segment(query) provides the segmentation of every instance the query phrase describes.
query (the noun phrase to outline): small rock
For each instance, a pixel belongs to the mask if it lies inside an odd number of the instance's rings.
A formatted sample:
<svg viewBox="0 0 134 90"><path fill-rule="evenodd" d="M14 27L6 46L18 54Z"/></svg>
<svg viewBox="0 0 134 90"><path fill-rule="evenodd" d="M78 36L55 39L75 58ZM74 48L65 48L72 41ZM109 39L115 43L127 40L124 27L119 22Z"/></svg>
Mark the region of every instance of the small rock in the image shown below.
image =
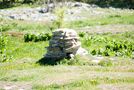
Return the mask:
<svg viewBox="0 0 134 90"><path fill-rule="evenodd" d="M15 19L15 17L16 16L13 15L9 16L11 19Z"/></svg>
<svg viewBox="0 0 134 90"><path fill-rule="evenodd" d="M81 3L77 2L75 4L74 2L74 7L81 7L83 5Z"/></svg>
<svg viewBox="0 0 134 90"><path fill-rule="evenodd" d="M41 13L47 13L49 11L48 8L42 8L38 11Z"/></svg>

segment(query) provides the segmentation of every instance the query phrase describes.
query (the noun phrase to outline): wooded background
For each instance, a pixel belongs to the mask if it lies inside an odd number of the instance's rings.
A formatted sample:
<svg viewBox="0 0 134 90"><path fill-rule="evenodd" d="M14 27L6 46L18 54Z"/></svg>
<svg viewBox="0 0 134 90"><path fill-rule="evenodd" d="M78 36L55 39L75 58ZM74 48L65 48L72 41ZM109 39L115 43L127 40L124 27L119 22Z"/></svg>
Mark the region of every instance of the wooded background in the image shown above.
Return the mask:
<svg viewBox="0 0 134 90"><path fill-rule="evenodd" d="M18 5L23 4L38 4L36 5L40 4L38 5L46 3L49 1L52 2L50 1L54 2L52 1L58 2L63 1L61 2L68 1L74 1L87 3L92 4L96 4L102 7L112 7L110 6L114 7L125 8L129 8L134 9L134 0L0 0L0 6L3 6L7 7L15 5L16 4L20 4Z"/></svg>

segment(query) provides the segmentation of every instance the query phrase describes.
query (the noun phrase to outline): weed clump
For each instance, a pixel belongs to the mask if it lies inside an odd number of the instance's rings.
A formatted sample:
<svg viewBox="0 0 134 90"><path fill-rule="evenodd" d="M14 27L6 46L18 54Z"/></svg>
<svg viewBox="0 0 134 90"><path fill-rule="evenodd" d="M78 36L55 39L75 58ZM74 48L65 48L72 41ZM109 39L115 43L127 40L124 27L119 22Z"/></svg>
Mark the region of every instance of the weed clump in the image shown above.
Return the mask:
<svg viewBox="0 0 134 90"><path fill-rule="evenodd" d="M127 33L123 33L125 34L114 35L110 34L106 35L91 35L87 37L82 37L81 39L84 46L89 50L90 54L94 55L109 56L127 57L131 57L129 58L133 57L134 47L133 34ZM115 38L112 37L114 36ZM123 39L124 38L126 39Z"/></svg>
<svg viewBox="0 0 134 90"><path fill-rule="evenodd" d="M97 64L99 65L109 67L107 66L112 66L113 64L111 60L102 60Z"/></svg>
<svg viewBox="0 0 134 90"><path fill-rule="evenodd" d="M32 34L28 33L24 35L24 41L27 42L33 41L34 42L42 41L46 41L51 39L52 35L51 33L41 33L37 35L38 34Z"/></svg>
<svg viewBox="0 0 134 90"><path fill-rule="evenodd" d="M0 62L3 62L8 61L12 59L12 56L8 55L7 50L7 45L8 41L7 37L2 34L2 31L0 34Z"/></svg>

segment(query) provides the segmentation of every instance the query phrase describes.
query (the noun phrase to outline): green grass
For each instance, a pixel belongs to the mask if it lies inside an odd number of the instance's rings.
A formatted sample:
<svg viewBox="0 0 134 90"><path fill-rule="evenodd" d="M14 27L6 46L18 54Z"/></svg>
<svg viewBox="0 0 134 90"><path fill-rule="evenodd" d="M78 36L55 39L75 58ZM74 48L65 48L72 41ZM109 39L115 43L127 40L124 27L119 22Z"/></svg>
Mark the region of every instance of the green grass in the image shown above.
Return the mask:
<svg viewBox="0 0 134 90"><path fill-rule="evenodd" d="M58 89L62 90L69 89L84 89L88 90L89 88L89 87L93 90L93 89L96 90L99 85L104 84L122 84L122 83L126 84L133 83L134 79L134 78L130 75L134 73L132 72L128 69L130 66L129 64L122 65L124 64L116 66L110 67L91 66L66 66L62 65L52 66L44 66L46 67L41 66L27 67L28 68L19 69L11 68L7 70L2 69L1 71L0 69L0 81L7 82L7 83L10 82L16 83L23 82L31 83L28 85L31 85L33 89L38 90L53 90ZM125 63L127 61L121 61ZM125 65L127 67L124 69ZM128 71L126 71L127 69L129 70ZM120 70L117 69L120 68ZM114 71L117 70L119 71ZM18 65L20 65L19 63ZM32 64L31 66L33 66Z"/></svg>
<svg viewBox="0 0 134 90"><path fill-rule="evenodd" d="M23 37L18 37L8 36L7 39L8 39L7 50L7 54L13 56L13 59L16 60L25 58L40 59L46 52L45 46L46 48L48 45L48 41L31 42L24 42L24 37L22 36ZM134 33L132 32L126 32L128 33L116 34L102 34L98 35L90 34L85 35L85 37L81 38L82 46L88 50L90 54L91 54L93 50L105 49L106 45L110 45L108 44L109 40L110 42L114 40L114 41L118 41L123 43L124 41L131 42L133 43L134 35L133 37ZM75 63L77 60L73 62L68 62L68 63L72 64L70 63ZM131 55L126 55L126 57L131 57ZM125 49L120 49L123 50ZM80 58L83 59L85 58ZM114 56L113 54L112 56ZM125 57L125 54L124 55Z"/></svg>
<svg viewBox="0 0 134 90"><path fill-rule="evenodd" d="M116 56L116 60L112 60L110 59L114 57L104 57L104 58L100 63L96 63L92 62L92 57L91 59L89 54L89 56L80 57L82 56L77 56L73 59L69 61L69 60L65 59L62 61L57 63L57 65L43 65L39 63L37 63L43 56L46 52L47 52L45 47L49 46L48 45L48 41L30 42L24 42L23 34L27 33L31 32L32 33L51 32L47 22L38 22L16 21L18 20L11 21L0 19L0 28L7 37L8 42L7 47L7 55L12 56L14 56L12 60L1 63L0 62L0 89L4 89L1 85L1 83L5 83L4 86L9 85L13 86L14 85L18 86L22 86L26 84L26 90L29 86L34 90L103 90L99 88L99 86L104 85L113 85L116 89L115 85L129 85L133 87L134 77L133 78L134 67L134 63L133 58L125 56L117 57ZM125 33L113 34L109 33L101 34L82 34L82 38L80 38L83 47L89 51L89 53L95 49L97 50L99 47L103 48L109 43L104 39L119 41L124 41L133 42L134 38L134 32L127 32ZM126 15L121 14L123 15L112 15L100 18L96 17L95 19L84 20L80 21L71 22L67 25L64 26L66 27L77 28L87 27L85 26L91 26L119 24L129 24L134 25L134 15L130 14ZM15 35L9 35L7 34L11 34L8 32L16 32ZM18 35L17 36L18 32L23 33L22 35ZM85 41L88 36L89 40Z"/></svg>
<svg viewBox="0 0 134 90"><path fill-rule="evenodd" d="M7 48L13 52L9 53L16 59L10 62L5 62L0 64L0 81L3 82L7 82L18 83L20 82L25 83L27 82L31 86L33 90L53 90L58 89L62 90L75 89L82 89L89 90L89 88L92 90L97 90L99 85L104 84L122 84L122 83L126 84L130 84L134 82L134 79L132 75L134 71L133 65L134 67L134 65L133 61L129 60L126 58L128 60L123 60L111 61L112 65L106 65L105 62L101 62L101 64L95 64L95 65L91 62L88 61L87 58L80 57L76 57L73 61L62 61L59 65L55 66L41 66L37 63L36 63L43 55L46 51L43 47L48 46L48 42L38 42L34 43L34 42L25 43L22 37L20 38L16 37L8 36L9 43L7 47L9 47ZM120 35L115 35L117 39ZM72 65L73 66L68 66L68 65ZM113 37L113 36L114 35L110 36ZM109 38L109 33L108 36Z"/></svg>
<svg viewBox="0 0 134 90"><path fill-rule="evenodd" d="M81 81L77 81L72 83L61 85L59 85L55 84L47 86L39 85L35 85L33 88L33 90L64 90L77 89L84 90L82 89L87 90L97 90L95 86L97 86L95 85L99 83L98 82L93 80L79 80Z"/></svg>
<svg viewBox="0 0 134 90"><path fill-rule="evenodd" d="M55 66L46 66L36 63L38 60L42 58L46 51L44 47L48 46L48 42L31 42L25 43L23 37L16 37L8 36L8 46L7 44L8 49L8 53L13 56L14 60L10 62L8 62L0 63L0 81L2 82L6 82L7 84L10 82L10 85L14 85L16 83L29 83L29 86L31 86L33 90L65 90L72 89L76 90L79 89L92 90L99 90L99 85L104 84L113 84L111 85L120 84L130 84L134 82L133 74L134 70L133 65L134 67L134 65L133 61L127 59L130 59L128 58L123 58L123 60L120 58L116 58L119 60L115 61L111 61L109 66L109 61L107 65L106 63L108 62L102 62L98 64L94 64L91 62L85 57L77 57L72 61L63 61L59 64ZM134 34L133 33L130 33L126 34L122 36L122 34L109 34L99 35L97 36L106 37L112 37L117 38L116 39L120 37L121 39L125 37L125 35L126 35L128 40L133 40L133 37L129 37ZM107 61L110 58L106 58ZM12 81L13 84L11 84Z"/></svg>
<svg viewBox="0 0 134 90"><path fill-rule="evenodd" d="M40 23L42 22L32 22L32 23L29 21L22 21L14 20L16 21L11 20L7 20L1 19L0 22L1 20L0 25L1 25L0 28L2 31L8 31L19 32L23 32L28 33L26 32L31 33L29 32L34 33L47 32L51 32L51 30L49 28L49 24L46 22Z"/></svg>
<svg viewBox="0 0 134 90"><path fill-rule="evenodd" d="M82 89L87 90L100 90L97 88L97 84L98 86L101 82L101 84L107 83L111 83L113 84L117 83L121 83L119 82L123 83L127 82L128 83L132 83L134 80L134 79L130 78L131 79L126 78L128 79L114 79L107 77L102 78L104 79L98 78L97 78L86 80L81 80L77 81L67 84L59 85L55 84L47 86L39 85L35 85L33 88L33 89L38 90L66 90L73 89L77 89L84 90Z"/></svg>
<svg viewBox="0 0 134 90"><path fill-rule="evenodd" d="M85 34L85 35L82 39L81 37L81 41L83 46L84 47L88 50L90 54L94 55L109 56L114 56L129 57L133 58L134 57L133 54L132 55L134 49L133 45L134 41L133 43L134 37L134 32L124 32L126 33L114 34L109 34L111 33L107 34L109 33L105 34ZM128 52L125 52L126 51Z"/></svg>
<svg viewBox="0 0 134 90"><path fill-rule="evenodd" d="M37 42L39 43L29 42L25 43L24 40L24 38L23 37L17 38L19 37L10 37L9 35L8 39L8 43L10 44L7 45L8 49L6 49L10 51L8 51L10 55L13 55L13 58L16 59L28 58L31 57L35 59L38 59L43 56L43 55L46 51L45 47L48 46L48 42L47 41L45 42Z"/></svg>
<svg viewBox="0 0 134 90"><path fill-rule="evenodd" d="M107 15L104 17L99 18L97 17L92 19L92 18L85 20L75 21L69 22L65 22L65 25L62 27L69 28L80 28L88 26L106 25L115 24L126 24L133 25L134 23L134 13L130 14L126 14L120 15L115 14L111 15ZM0 23L1 24L0 29L4 31L12 31L27 32L37 32L35 33L44 32L51 32L51 28L50 24L51 26L50 22L40 22L36 23L38 22L21 21L15 20L16 21L3 20L1 19L0 21L5 23Z"/></svg>
<svg viewBox="0 0 134 90"><path fill-rule="evenodd" d="M126 15L110 15L100 18L94 18L96 19L92 18L94 19L91 18L86 20L74 21L69 24L67 24L67 27L74 28L79 28L89 26L105 25L114 24L132 24L133 26L134 22L134 14L130 14Z"/></svg>

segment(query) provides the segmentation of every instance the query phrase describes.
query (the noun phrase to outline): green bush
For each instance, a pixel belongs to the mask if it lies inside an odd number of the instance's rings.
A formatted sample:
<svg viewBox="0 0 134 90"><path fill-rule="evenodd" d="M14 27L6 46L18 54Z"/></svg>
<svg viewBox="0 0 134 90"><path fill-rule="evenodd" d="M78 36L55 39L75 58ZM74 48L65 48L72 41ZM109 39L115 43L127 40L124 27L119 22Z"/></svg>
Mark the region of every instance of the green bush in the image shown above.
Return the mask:
<svg viewBox="0 0 134 90"><path fill-rule="evenodd" d="M45 41L50 40L52 36L52 34L48 33L41 33L37 35L33 34L31 34L28 33L24 35L24 41L27 42L34 41L32 42Z"/></svg>
<svg viewBox="0 0 134 90"><path fill-rule="evenodd" d="M11 56L7 54L7 45L8 41L7 37L2 34L0 34L0 62L3 62L11 60L13 58Z"/></svg>
<svg viewBox="0 0 134 90"><path fill-rule="evenodd" d="M133 38L134 40L133 33L126 33L122 34L118 34L114 36L108 36L112 34L104 35L93 35L95 36L89 35L91 36L85 35L88 37L82 37L82 39L81 39L84 46L89 50L92 55L110 56L114 56L129 57L133 57L133 54L132 54L134 51L134 43Z"/></svg>
<svg viewBox="0 0 134 90"><path fill-rule="evenodd" d="M84 37L85 36L85 32L79 32L79 36L82 37Z"/></svg>
<svg viewBox="0 0 134 90"><path fill-rule="evenodd" d="M57 19L53 21L52 25L54 28L55 29L59 28L63 28L64 20L65 7L60 8L62 7L57 7L56 9L55 7L54 13L56 14L57 18Z"/></svg>

